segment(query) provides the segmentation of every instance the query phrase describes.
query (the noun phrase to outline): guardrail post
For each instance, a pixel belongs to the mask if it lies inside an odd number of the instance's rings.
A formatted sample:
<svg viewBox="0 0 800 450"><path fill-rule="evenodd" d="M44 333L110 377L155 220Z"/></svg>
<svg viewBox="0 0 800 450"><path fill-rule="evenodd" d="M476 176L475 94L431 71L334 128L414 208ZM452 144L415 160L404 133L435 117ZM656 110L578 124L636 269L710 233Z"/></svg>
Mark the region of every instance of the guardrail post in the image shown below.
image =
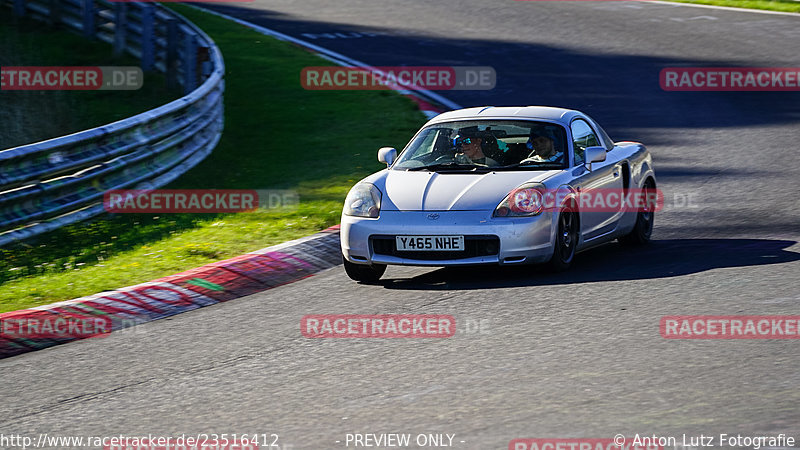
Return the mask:
<svg viewBox="0 0 800 450"><path fill-rule="evenodd" d="M155 9L153 5L142 5L141 18L142 35L141 38L141 66L143 71L152 71L154 67L155 55L155 38L154 23Z"/></svg>
<svg viewBox="0 0 800 450"><path fill-rule="evenodd" d="M93 39L96 33L95 22L95 9L94 0L82 0L82 18L84 37L89 39Z"/></svg>
<svg viewBox="0 0 800 450"><path fill-rule="evenodd" d="M197 61L198 67L197 71L198 79L198 84L201 84L204 79L211 73L211 66L210 47L198 47L198 54Z"/></svg>
<svg viewBox="0 0 800 450"><path fill-rule="evenodd" d="M126 38L127 25L127 3L115 3L114 20L115 25L114 30L114 35L113 52L115 56L120 56L125 52L127 37Z"/></svg>
<svg viewBox="0 0 800 450"><path fill-rule="evenodd" d="M175 19L169 19L167 22L167 38L166 61L166 66L167 88L171 90L178 88L178 53L180 42L180 38L178 21Z"/></svg>
<svg viewBox="0 0 800 450"><path fill-rule="evenodd" d="M197 60L198 42L196 34L192 30L187 27L183 27L184 31L184 45L182 57L182 60L184 83L183 82L184 93L188 94L195 89L197 80Z"/></svg>
<svg viewBox="0 0 800 450"><path fill-rule="evenodd" d="M26 0L14 0L14 11L17 16L22 17L25 15L26 11Z"/></svg>

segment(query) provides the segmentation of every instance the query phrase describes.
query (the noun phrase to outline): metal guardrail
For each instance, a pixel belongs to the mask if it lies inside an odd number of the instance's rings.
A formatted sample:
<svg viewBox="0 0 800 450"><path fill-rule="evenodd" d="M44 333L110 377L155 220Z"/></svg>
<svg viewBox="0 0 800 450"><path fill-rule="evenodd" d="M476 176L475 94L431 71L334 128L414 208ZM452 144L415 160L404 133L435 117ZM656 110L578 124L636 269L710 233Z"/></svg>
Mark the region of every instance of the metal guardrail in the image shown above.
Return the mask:
<svg viewBox="0 0 800 450"><path fill-rule="evenodd" d="M169 86L182 87L185 96L153 110L104 126L49 140L0 151L0 246L17 241L95 216L103 212L102 198L105 191L112 189L151 189L165 185L194 166L210 154L220 139L223 126L224 63L219 49L203 31L179 15L161 6L150 3L114 3L104 0L0 0L0 10L11 7L16 14L63 26L93 38L113 44L115 54L126 52L140 59L143 70L165 72Z"/></svg>

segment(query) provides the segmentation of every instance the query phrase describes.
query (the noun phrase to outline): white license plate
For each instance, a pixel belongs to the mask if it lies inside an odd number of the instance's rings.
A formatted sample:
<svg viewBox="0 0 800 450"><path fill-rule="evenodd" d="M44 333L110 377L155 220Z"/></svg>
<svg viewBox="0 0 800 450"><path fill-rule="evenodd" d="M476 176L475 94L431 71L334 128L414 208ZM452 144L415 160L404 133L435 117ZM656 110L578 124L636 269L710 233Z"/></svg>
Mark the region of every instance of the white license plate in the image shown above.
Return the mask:
<svg viewBox="0 0 800 450"><path fill-rule="evenodd" d="M464 251L464 235L453 235L451 236L396 236L396 246L398 251Z"/></svg>

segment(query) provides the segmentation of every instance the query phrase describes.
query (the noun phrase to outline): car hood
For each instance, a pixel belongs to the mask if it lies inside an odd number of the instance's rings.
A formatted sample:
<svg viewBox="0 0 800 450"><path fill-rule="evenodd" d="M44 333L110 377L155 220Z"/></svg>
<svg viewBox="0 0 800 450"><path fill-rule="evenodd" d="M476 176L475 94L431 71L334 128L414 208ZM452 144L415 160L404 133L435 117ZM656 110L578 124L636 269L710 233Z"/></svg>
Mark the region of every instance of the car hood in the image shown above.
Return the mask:
<svg viewBox="0 0 800 450"><path fill-rule="evenodd" d="M374 183L383 193L381 209L388 211L458 211L493 210L511 190L526 182L541 182L559 173L559 170L539 171L492 172L480 174L445 173L414 171L387 170Z"/></svg>

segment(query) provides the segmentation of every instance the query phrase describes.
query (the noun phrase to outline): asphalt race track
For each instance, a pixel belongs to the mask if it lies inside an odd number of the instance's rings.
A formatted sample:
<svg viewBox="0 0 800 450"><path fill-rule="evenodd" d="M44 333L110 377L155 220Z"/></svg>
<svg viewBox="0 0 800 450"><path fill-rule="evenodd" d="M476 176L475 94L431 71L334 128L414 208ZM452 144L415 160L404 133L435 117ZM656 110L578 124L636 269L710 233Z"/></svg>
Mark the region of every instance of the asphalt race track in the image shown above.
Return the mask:
<svg viewBox="0 0 800 450"><path fill-rule="evenodd" d="M615 140L638 140L653 152L658 185L666 194L665 210L657 214L652 245L633 251L611 244L582 253L570 273L555 275L539 274L536 268L452 270L390 267L379 286L351 283L340 266L300 282L120 332L103 339L89 339L0 361L0 433L113 436L215 433L277 433L282 449L345 449L346 433L455 433L454 449L505 449L514 438L660 436L788 434L800 440L800 340L666 340L659 334L659 319L666 315L771 315L800 314L800 92L665 92L659 87L658 72L665 67L799 67L800 17L643 2L530 2L471 0L259 0L214 8L373 65L493 66L498 74L496 90L438 92L459 105L551 105L579 109L593 116ZM455 315L458 333L450 339L306 339L300 334L299 321L305 314L427 313Z"/></svg>

